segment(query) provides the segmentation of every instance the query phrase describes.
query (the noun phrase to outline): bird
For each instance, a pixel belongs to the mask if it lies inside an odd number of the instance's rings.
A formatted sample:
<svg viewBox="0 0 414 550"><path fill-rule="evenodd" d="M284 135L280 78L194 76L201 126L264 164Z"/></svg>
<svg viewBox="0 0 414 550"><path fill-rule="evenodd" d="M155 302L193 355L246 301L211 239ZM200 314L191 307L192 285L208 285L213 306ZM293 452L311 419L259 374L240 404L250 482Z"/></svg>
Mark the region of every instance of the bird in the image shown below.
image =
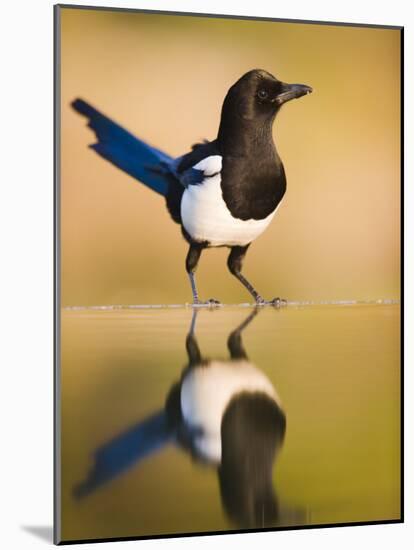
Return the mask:
<svg viewBox="0 0 414 550"><path fill-rule="evenodd" d="M198 310L193 311L192 321L186 340L188 363L182 372L180 380L172 386L166 400L165 410L175 430L178 444L191 455L196 462L216 468L218 477L221 498L225 512L232 522L243 528L265 527L277 524L284 515L273 482L273 469L283 447L286 428L286 414L279 395L271 381L261 369L257 367L249 357L243 343L242 334L262 309L257 305L248 315L228 336L227 343L229 358L224 359L204 356L199 347L195 333Z"/></svg>
<svg viewBox="0 0 414 550"><path fill-rule="evenodd" d="M96 134L97 142L89 146L98 154L135 178L160 195L165 197L166 206L173 221L181 226L182 235L189 245L185 266L190 281L194 305L220 305L217 299L201 300L196 285L195 274L202 252L208 248L225 247L230 249L227 264L229 270L247 290L258 305L282 305L281 298L266 300L242 273L243 260L250 245L269 226L286 192L286 176L284 167L273 140L273 123L282 106L289 101L311 93L312 87L302 84L287 84L263 69L253 69L242 75L229 89L222 104L221 115L217 136L214 140L195 143L187 153L178 157L173 157L136 137L79 97L72 102L73 109L88 119L88 125Z"/></svg>
<svg viewBox="0 0 414 550"><path fill-rule="evenodd" d="M93 454L92 468L85 479L73 487L73 496L77 499L82 499L155 454L172 445L187 453L196 464L217 471L220 494L225 512L232 522L243 528L263 527L277 525L287 517L287 507L280 504L273 480L274 466L283 447L286 429L286 413L276 389L269 378L249 358L243 343L242 334L262 309L256 306L248 315L228 336L227 343L229 358L208 358L203 355L197 341L195 329L199 309L195 307L185 342L188 360L178 380L172 384L165 399L164 407L155 411L101 445Z"/></svg>

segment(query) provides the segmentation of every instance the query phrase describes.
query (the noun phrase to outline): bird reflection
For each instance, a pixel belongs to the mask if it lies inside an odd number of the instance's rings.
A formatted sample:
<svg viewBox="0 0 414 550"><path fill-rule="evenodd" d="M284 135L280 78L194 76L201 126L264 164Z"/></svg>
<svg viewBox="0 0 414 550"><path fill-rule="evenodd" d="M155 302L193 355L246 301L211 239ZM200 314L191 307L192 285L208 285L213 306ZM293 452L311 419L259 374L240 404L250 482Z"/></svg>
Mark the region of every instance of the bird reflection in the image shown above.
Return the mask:
<svg viewBox="0 0 414 550"><path fill-rule="evenodd" d="M174 444L192 455L194 459L217 469L222 504L231 521L241 528L254 528L278 525L280 518L278 499L272 481L273 465L285 438L286 418L276 391L267 376L249 360L242 339L242 333L260 311L257 307L229 336L227 342L230 358L226 360L206 359L201 353L195 334L195 328L198 310L194 309L190 329L186 339L188 363L184 369L180 381L174 384L167 397L165 407L132 427L97 449L94 455L94 465L87 479L74 487L74 497L81 498L86 496L139 462L169 444Z"/></svg>

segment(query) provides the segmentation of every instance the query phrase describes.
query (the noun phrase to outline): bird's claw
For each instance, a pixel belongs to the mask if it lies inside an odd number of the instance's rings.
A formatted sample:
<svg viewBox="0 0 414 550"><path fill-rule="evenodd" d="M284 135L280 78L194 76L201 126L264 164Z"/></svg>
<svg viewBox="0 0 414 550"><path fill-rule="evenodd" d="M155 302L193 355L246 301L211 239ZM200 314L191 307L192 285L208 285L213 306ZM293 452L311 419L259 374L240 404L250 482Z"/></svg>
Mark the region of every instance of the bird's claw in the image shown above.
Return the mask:
<svg viewBox="0 0 414 550"><path fill-rule="evenodd" d="M278 308L287 306L287 300L277 297L275 298L269 302L269 304L274 306L274 307Z"/></svg>
<svg viewBox="0 0 414 550"><path fill-rule="evenodd" d="M205 301L198 301L194 302L193 306L208 306L212 308L214 307L218 307L222 305L220 301L213 298L211 298Z"/></svg>
<svg viewBox="0 0 414 550"><path fill-rule="evenodd" d="M283 307L287 305L287 301L278 297L275 298L271 300L264 300L260 295L256 300L256 304L260 306L269 305L274 306L272 307L278 308Z"/></svg>
<svg viewBox="0 0 414 550"><path fill-rule="evenodd" d="M213 298L210 298L204 302L205 304L210 306L211 307L215 307L220 306L222 305L220 301Z"/></svg>

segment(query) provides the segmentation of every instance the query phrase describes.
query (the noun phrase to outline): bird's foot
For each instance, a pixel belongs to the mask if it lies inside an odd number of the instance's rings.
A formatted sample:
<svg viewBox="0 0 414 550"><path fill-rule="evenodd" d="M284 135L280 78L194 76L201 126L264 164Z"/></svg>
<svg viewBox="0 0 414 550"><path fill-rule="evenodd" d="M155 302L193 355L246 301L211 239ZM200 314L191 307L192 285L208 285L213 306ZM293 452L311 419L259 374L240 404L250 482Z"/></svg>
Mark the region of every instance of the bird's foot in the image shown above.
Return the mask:
<svg viewBox="0 0 414 550"><path fill-rule="evenodd" d="M260 295L256 299L256 304L260 306L269 305L274 306L272 307L278 308L283 307L287 305L287 301L278 297L275 298L271 300L267 300L263 299Z"/></svg>
<svg viewBox="0 0 414 550"><path fill-rule="evenodd" d="M194 301L193 305L196 306L201 306L199 307L207 306L212 308L214 307L218 307L222 305L221 302L213 298L211 298L205 301L199 301L201 300Z"/></svg>

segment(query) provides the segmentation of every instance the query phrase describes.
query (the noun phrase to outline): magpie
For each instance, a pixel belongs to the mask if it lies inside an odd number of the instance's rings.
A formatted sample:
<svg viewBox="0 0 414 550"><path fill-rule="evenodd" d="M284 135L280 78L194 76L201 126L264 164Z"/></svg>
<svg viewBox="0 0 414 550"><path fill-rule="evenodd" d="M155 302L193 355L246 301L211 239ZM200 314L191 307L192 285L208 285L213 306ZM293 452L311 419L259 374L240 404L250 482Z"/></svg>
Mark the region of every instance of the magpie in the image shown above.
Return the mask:
<svg viewBox="0 0 414 550"><path fill-rule="evenodd" d="M201 353L195 334L195 327L198 311L194 309L190 328L185 342L188 359L179 380L172 385L165 401L165 406L102 445L94 452L94 464L86 479L73 488L74 498L84 498L127 470L170 444L174 444L190 455L195 462L217 470L221 498L225 511L232 521L242 527L260 527L277 524L279 520L286 519L286 506L281 509L273 483L273 465L283 445L286 428L286 416L279 397L271 381L248 357L242 339L242 333L260 311L257 306L239 326L230 333L227 342L230 357L226 359L207 358Z"/></svg>
<svg viewBox="0 0 414 550"><path fill-rule="evenodd" d="M166 410L176 427L178 441L197 461L217 468L221 500L225 511L232 522L243 528L263 527L278 524L282 516L278 498L273 483L273 466L283 446L286 428L286 415L279 396L270 379L249 358L242 340L242 333L260 311L257 305L242 323L229 334L227 345L230 357L226 359L207 358L201 353L195 334L195 324L198 312L194 309L192 322L186 341L188 364L182 373L181 380L172 388L166 401Z"/></svg>
<svg viewBox="0 0 414 550"><path fill-rule="evenodd" d="M95 132L98 142L90 146L97 153L165 198L167 208L173 220L181 226L183 236L189 244L185 265L190 280L194 304L219 304L217 300L201 301L196 287L195 274L202 250L212 247L230 247L227 265L230 272L240 281L253 297L257 304L280 304L279 297L266 302L241 272L243 260L250 245L269 225L286 191L286 179L284 167L273 141L272 128L275 117L284 103L312 92L312 88L302 84L286 84L265 70L255 69L244 74L228 91L222 106L220 123L216 139L195 144L187 154L174 158L137 138L81 99L72 101L73 108L88 119L88 125Z"/></svg>

